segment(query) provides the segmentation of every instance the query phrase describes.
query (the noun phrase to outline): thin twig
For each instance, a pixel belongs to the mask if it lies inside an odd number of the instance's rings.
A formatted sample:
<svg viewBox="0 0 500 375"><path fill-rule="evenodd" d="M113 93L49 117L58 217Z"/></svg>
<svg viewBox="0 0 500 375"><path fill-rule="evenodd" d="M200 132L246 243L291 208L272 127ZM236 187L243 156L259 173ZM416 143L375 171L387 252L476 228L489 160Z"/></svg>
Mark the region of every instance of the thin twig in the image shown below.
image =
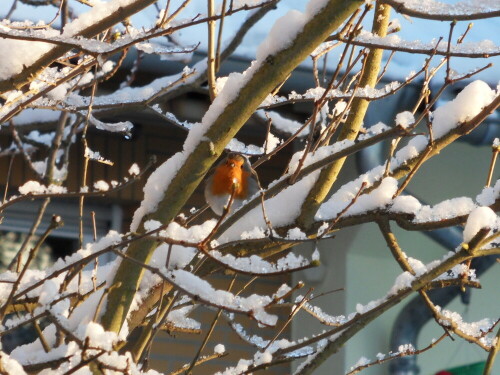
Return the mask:
<svg viewBox="0 0 500 375"><path fill-rule="evenodd" d="M222 3L221 8L221 16L220 20L219 25L217 40L217 45L215 55L215 72L218 72L220 68L220 54L222 42L222 34L223 30L226 11L226 4L227 0L223 0Z"/></svg>
<svg viewBox="0 0 500 375"><path fill-rule="evenodd" d="M216 353L213 353L215 354L200 357L197 361L196 360L195 366L197 366L211 360L223 357L224 356L228 354L224 353L220 354ZM189 368L190 364L187 364L174 371L169 373L169 375L178 375L184 372Z"/></svg>
<svg viewBox="0 0 500 375"><path fill-rule="evenodd" d="M385 74L394 55L395 55L396 51L391 51L391 53L388 58L383 68L376 81L376 84L378 84Z"/></svg>
<svg viewBox="0 0 500 375"><path fill-rule="evenodd" d="M213 238L221 224L228 215L229 214L236 195L236 186L234 183L232 186L232 191L227 204L224 208L223 213L212 230L209 234L204 240L200 242L199 247L204 248L209 241Z"/></svg>
<svg viewBox="0 0 500 375"><path fill-rule="evenodd" d="M468 33L472 28L473 27L473 23L469 23L465 32L458 38L457 43L457 44L461 44Z"/></svg>
<svg viewBox="0 0 500 375"><path fill-rule="evenodd" d="M347 375L353 375L367 368L372 366L381 364L386 362L397 358L401 358L407 356L412 356L421 354L431 349L441 342L448 335L443 333L437 340L433 340L428 346L422 349L416 350L409 350L402 352L398 352L397 354L393 353L387 355L383 358L366 364L355 367L352 371L345 374Z"/></svg>
<svg viewBox="0 0 500 375"><path fill-rule="evenodd" d="M368 182L364 181L361 185L356 194L353 198L340 213L339 212L333 221L323 233L318 236L318 239L322 238L325 234L331 232L340 219L344 216L347 212L356 202L360 196L363 192Z"/></svg>
<svg viewBox="0 0 500 375"><path fill-rule="evenodd" d="M448 39L447 51L446 62L447 65L446 70L446 76L445 80L447 81L451 79L451 69L450 64L451 56L450 58L451 42L452 36L455 25L456 27L456 22L454 19L450 24L450 29Z"/></svg>
<svg viewBox="0 0 500 375"><path fill-rule="evenodd" d="M393 197L393 199L401 194L407 186L423 163L426 161L429 154L433 149L432 145L430 144L429 144L419 157L419 159L415 165L412 169L408 174L406 178L396 192Z"/></svg>
<svg viewBox="0 0 500 375"><path fill-rule="evenodd" d="M14 11L16 10L17 6L17 1L19 0L14 0L11 6L11 7L5 17L5 19L9 19Z"/></svg>
<svg viewBox="0 0 500 375"><path fill-rule="evenodd" d="M493 145L492 150L492 155L490 165L486 182L486 187L489 187L491 183L492 178L496 162L496 160L500 150L499 146Z"/></svg>
<svg viewBox="0 0 500 375"><path fill-rule="evenodd" d="M207 75L209 92L211 101L213 101L217 95L216 90L215 74L216 68L215 43L215 20L207 20L208 34L208 64ZM208 16L213 17L215 10L214 0L207 0L208 8Z"/></svg>
<svg viewBox="0 0 500 375"><path fill-rule="evenodd" d="M92 107L96 91L97 85L97 64L95 67L94 80L94 84L93 84L85 121L81 139L82 140L83 154L83 172L81 178L81 182L80 187L85 188L87 184L87 177L89 158L86 151L88 149L87 138L86 136L91 114L92 112ZM83 220L84 198L82 195L79 200L79 247L83 247L83 235L84 237L83 228L84 225Z"/></svg>
<svg viewBox="0 0 500 375"><path fill-rule="evenodd" d="M90 215L91 215L92 224L93 228L93 241L95 242L97 239L97 233L96 222L96 218L95 211L91 211Z"/></svg>
<svg viewBox="0 0 500 375"><path fill-rule="evenodd" d="M282 326L269 342L267 344L263 349L263 351L267 350L269 347L281 334L291 322L295 316L300 310L304 304L308 301L308 296L313 290L313 288L310 288L302 299L299 303L294 305L292 310L286 320Z"/></svg>
<svg viewBox="0 0 500 375"><path fill-rule="evenodd" d="M2 205L5 203L9 186L10 179L11 175L13 162L14 162L15 154L12 154L10 157L8 169L7 174L5 181L6 181L5 184L4 194L3 196Z"/></svg>

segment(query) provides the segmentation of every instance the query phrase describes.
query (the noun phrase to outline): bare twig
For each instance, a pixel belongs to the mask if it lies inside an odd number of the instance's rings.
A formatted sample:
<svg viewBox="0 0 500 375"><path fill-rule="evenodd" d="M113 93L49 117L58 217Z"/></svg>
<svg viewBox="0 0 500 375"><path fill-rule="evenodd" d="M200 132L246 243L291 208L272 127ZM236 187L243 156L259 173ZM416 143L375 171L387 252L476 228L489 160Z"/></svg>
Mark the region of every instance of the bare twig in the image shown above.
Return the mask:
<svg viewBox="0 0 500 375"><path fill-rule="evenodd" d="M14 163L15 154L13 154L10 156L8 169L7 174L5 181L5 186L3 198L2 202L2 206L5 203L8 191L9 185L12 169L13 161Z"/></svg>
<svg viewBox="0 0 500 375"><path fill-rule="evenodd" d="M97 85L97 67L96 65L94 76L94 81L87 111L86 119L84 123L84 127L81 139L84 152L83 155L83 172L81 178L81 183L80 185L81 189L86 188L87 180L87 175L89 159L86 152L88 148L87 140L86 136L92 110L93 101L95 96ZM83 226L84 228L83 220L84 196L81 196L79 200L79 246L82 247L83 243Z"/></svg>
<svg viewBox="0 0 500 375"><path fill-rule="evenodd" d="M211 19L207 21L208 33L208 65L207 74L209 91L210 95L210 99L213 101L217 95L216 91L215 82L216 60L215 49L215 21ZM208 16L213 17L215 9L214 0L207 0L208 8Z"/></svg>
<svg viewBox="0 0 500 375"><path fill-rule="evenodd" d="M372 366L381 364L394 359L403 357L408 356L418 355L427 351L433 348L441 342L447 335L443 333L437 340L433 340L428 346L422 349L416 350L408 350L401 352L391 353L378 360L362 365L356 367L352 370L345 375L353 375L367 368Z"/></svg>
<svg viewBox="0 0 500 375"><path fill-rule="evenodd" d="M486 182L486 187L489 187L491 183L491 181L493 174L496 162L497 157L499 152L500 152L500 147L497 145L493 145L492 150L492 155L490 165Z"/></svg>

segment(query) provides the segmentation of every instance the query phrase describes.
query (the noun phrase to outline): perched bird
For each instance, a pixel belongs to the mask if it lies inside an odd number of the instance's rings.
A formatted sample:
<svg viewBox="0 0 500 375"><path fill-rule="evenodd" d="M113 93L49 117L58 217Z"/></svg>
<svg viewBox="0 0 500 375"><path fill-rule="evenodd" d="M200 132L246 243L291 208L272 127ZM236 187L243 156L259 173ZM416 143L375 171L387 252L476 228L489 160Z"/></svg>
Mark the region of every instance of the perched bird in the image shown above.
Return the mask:
<svg viewBox="0 0 500 375"><path fill-rule="evenodd" d="M231 195L234 190L234 200L229 208L231 212L241 206L244 201L252 196L259 190L256 178L253 174L250 163L246 157L238 153L231 152L221 161L217 165L214 171L207 180L204 192L206 201L217 215L221 216L229 202Z"/></svg>

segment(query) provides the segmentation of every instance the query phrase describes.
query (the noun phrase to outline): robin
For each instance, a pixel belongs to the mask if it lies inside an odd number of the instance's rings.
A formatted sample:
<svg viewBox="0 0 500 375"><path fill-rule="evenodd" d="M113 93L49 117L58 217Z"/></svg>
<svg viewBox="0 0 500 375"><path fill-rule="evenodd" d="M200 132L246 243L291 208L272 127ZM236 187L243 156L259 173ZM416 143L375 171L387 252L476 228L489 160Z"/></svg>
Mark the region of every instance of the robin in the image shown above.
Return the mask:
<svg viewBox="0 0 500 375"><path fill-rule="evenodd" d="M206 201L217 215L221 216L229 202L231 196L234 190L234 199L229 209L232 212L241 206L243 202L255 194L259 189L257 181L248 159L239 153L231 152L221 161L217 165L213 173L207 180L204 192Z"/></svg>

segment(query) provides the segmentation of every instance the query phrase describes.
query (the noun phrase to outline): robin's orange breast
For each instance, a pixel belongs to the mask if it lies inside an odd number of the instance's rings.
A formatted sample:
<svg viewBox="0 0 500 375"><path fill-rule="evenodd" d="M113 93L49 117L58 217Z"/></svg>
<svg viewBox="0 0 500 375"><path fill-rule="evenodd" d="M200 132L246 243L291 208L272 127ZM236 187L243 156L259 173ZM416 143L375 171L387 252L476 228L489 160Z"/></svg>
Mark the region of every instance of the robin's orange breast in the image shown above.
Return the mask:
<svg viewBox="0 0 500 375"><path fill-rule="evenodd" d="M250 174L242 169L239 165L232 166L227 164L224 164L217 167L213 175L212 194L217 195L231 195L234 187L235 191L235 198L240 199L246 199L248 192L248 179Z"/></svg>

